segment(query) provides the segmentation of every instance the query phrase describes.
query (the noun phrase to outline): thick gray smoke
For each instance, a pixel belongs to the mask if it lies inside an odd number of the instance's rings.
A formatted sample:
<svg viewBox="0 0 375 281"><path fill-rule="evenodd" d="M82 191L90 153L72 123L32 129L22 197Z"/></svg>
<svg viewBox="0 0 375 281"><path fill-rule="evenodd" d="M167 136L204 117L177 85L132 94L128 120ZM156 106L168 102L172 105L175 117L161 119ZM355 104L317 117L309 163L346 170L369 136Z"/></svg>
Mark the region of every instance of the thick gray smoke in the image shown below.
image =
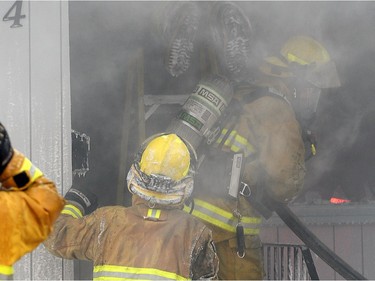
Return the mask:
<svg viewBox="0 0 375 281"><path fill-rule="evenodd" d="M318 136L318 155L307 164L308 174L306 181L306 189L319 191L321 197L329 198L339 185L352 200L361 200L366 196L357 191L366 186L375 190L375 180L371 176L371 170L375 165L372 144L375 138L374 128L375 50L375 37L373 33L375 6L375 2L329 2L266 1L248 2L235 2L241 6L254 26L257 36L256 51L262 56L277 54L282 44L289 36L303 34L311 36L324 44L336 64L342 84L341 88L328 91L321 96L315 128ZM120 163L123 131L126 126L130 136L134 137L130 144L129 158L138 146L138 133L135 121L137 116L134 108L126 109L132 111L132 118L124 125L123 118L125 107L126 77L132 71L136 70L129 65L140 47L144 49L144 95L173 94L189 94L198 80L194 67L189 68L188 72L176 78L170 77L163 66L163 51L155 33L155 24L152 17L156 9L166 2L120 1L102 1L84 2L73 1L69 3L70 13L70 37L72 114L72 128L91 137L90 170L82 182L91 186L101 197L101 204L113 204L116 200L116 191L120 169L129 168ZM179 108L179 104L174 106L161 106L146 124L146 135L163 130ZM205 2L198 2L204 8Z"/></svg>

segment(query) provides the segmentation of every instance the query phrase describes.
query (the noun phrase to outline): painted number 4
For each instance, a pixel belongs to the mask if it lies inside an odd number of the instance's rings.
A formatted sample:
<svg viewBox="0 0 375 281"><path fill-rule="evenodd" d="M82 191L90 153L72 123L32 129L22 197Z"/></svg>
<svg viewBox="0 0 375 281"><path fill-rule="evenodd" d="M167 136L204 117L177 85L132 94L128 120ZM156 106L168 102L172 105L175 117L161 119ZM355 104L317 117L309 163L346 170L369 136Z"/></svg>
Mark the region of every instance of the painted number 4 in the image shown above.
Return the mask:
<svg viewBox="0 0 375 281"><path fill-rule="evenodd" d="M3 18L3 21L13 21L13 24L10 26L11 28L22 27L20 20L26 17L26 16L21 14L22 6L22 0L18 0L14 2L14 3L10 8Z"/></svg>

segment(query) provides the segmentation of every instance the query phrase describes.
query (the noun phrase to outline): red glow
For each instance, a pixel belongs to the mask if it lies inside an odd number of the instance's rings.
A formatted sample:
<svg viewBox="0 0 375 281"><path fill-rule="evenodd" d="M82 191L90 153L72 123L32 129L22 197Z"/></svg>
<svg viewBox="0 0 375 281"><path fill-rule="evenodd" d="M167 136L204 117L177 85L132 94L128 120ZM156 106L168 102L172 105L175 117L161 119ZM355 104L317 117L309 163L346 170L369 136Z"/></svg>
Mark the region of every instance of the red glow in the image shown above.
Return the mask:
<svg viewBox="0 0 375 281"><path fill-rule="evenodd" d="M335 197L331 197L330 202L330 203L335 204L339 204L352 202L348 199L344 199Z"/></svg>

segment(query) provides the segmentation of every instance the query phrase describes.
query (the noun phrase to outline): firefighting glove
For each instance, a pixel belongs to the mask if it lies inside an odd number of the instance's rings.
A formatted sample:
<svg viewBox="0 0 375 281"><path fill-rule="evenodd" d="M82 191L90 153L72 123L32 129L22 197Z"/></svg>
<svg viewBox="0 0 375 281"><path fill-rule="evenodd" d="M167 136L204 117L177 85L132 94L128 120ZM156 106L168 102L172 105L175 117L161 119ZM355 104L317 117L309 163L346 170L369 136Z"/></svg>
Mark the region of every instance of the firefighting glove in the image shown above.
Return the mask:
<svg viewBox="0 0 375 281"><path fill-rule="evenodd" d="M91 213L96 210L98 206L97 197L97 196L86 188L79 186L74 186L69 189L64 198L70 203L74 205L79 208L82 212L83 215L87 215Z"/></svg>
<svg viewBox="0 0 375 281"><path fill-rule="evenodd" d="M13 148L12 148L9 136L5 128L0 121L0 176L5 169L7 165L10 161L13 155Z"/></svg>

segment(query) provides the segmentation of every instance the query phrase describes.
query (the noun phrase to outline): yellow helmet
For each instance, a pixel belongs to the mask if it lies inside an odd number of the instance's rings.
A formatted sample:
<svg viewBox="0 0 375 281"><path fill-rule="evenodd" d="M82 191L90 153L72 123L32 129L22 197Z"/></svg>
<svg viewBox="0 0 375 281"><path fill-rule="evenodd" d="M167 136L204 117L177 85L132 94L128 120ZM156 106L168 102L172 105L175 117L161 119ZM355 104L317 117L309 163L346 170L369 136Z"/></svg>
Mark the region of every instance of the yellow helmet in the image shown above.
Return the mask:
<svg viewBox="0 0 375 281"><path fill-rule="evenodd" d="M155 204L168 205L178 205L183 203L185 199L190 196L193 188L193 177L196 158L195 152L190 144L183 140L175 134L159 134L146 140L137 154L128 174L127 178L128 188L131 193L136 194L142 198Z"/></svg>
<svg viewBox="0 0 375 281"><path fill-rule="evenodd" d="M327 50L318 42L311 37L303 36L296 36L291 38L285 43L280 52L284 59L289 63L295 62L301 65L309 65L314 63L318 64L322 64L326 63L330 61L330 57Z"/></svg>
<svg viewBox="0 0 375 281"><path fill-rule="evenodd" d="M331 59L327 50L319 42L308 36L296 36L291 38L285 43L280 52L282 57L269 57L265 59L265 63L260 67L261 71L269 75L285 78L299 76L303 75L303 78L318 88L332 88L339 87L340 83L335 64Z"/></svg>
<svg viewBox="0 0 375 281"><path fill-rule="evenodd" d="M188 149L184 142L175 134L170 134L168 135L163 135L155 138L149 142L142 155L140 162L140 170L148 175L153 174L159 174L170 178L176 181L180 180L187 175L190 167L190 154Z"/></svg>

